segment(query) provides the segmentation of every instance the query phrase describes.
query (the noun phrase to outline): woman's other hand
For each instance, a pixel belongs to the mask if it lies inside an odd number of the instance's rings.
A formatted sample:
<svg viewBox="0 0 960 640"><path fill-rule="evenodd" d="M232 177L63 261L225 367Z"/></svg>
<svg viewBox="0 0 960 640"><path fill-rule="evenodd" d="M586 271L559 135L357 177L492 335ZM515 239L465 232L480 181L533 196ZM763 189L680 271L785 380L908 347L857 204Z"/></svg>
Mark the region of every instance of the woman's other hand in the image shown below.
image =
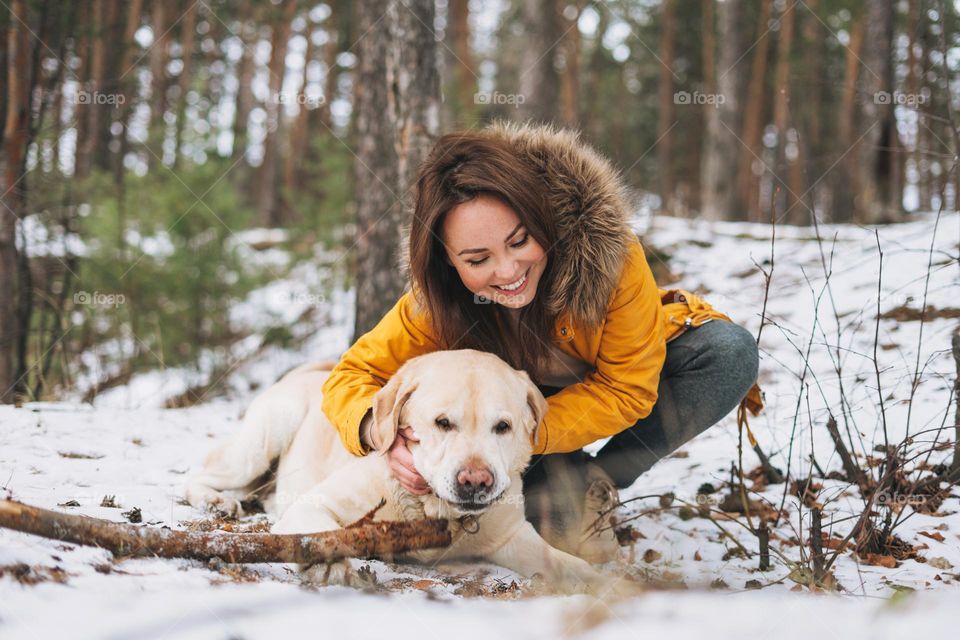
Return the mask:
<svg viewBox="0 0 960 640"><path fill-rule="evenodd" d="M408 426L399 431L396 439L387 452L388 463L393 474L400 484L409 492L415 495L425 495L430 493L430 487L416 469L413 458L408 446L408 442L420 442L412 428Z"/></svg>

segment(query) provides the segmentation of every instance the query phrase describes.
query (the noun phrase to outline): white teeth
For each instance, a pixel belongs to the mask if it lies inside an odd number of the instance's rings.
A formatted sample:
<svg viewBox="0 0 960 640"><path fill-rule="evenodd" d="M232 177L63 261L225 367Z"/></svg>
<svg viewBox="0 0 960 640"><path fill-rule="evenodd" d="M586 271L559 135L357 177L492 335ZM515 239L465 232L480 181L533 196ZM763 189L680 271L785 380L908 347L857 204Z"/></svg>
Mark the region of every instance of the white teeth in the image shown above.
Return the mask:
<svg viewBox="0 0 960 640"><path fill-rule="evenodd" d="M495 288L500 289L506 291L512 291L517 289L521 287L526 281L527 276L525 274L521 279L514 283L510 285L506 285L500 286L494 285Z"/></svg>

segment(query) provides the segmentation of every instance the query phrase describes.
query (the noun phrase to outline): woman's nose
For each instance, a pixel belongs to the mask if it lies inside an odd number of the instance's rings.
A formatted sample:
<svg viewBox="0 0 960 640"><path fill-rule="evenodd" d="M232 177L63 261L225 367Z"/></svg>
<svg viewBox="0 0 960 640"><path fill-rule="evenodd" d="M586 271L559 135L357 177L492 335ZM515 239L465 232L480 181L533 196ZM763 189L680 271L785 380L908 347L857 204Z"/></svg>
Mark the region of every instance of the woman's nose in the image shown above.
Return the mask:
<svg viewBox="0 0 960 640"><path fill-rule="evenodd" d="M517 263L514 261L505 261L507 260L499 262L495 272L495 276L502 281L513 277L517 272Z"/></svg>

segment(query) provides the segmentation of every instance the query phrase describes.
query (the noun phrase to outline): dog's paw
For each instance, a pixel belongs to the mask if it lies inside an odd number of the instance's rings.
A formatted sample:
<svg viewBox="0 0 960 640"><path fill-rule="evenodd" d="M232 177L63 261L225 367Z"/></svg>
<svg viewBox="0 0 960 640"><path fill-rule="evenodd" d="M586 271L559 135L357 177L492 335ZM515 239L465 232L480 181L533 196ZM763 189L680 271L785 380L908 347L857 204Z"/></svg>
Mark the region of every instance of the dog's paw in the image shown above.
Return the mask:
<svg viewBox="0 0 960 640"><path fill-rule="evenodd" d="M224 518L240 517L244 514L240 500L233 497L203 486L193 485L186 490L186 498L190 505Z"/></svg>
<svg viewBox="0 0 960 640"><path fill-rule="evenodd" d="M349 560L341 560L336 562L326 563L320 563L308 566L302 569L302 583L314 586L359 586L359 577L350 564Z"/></svg>

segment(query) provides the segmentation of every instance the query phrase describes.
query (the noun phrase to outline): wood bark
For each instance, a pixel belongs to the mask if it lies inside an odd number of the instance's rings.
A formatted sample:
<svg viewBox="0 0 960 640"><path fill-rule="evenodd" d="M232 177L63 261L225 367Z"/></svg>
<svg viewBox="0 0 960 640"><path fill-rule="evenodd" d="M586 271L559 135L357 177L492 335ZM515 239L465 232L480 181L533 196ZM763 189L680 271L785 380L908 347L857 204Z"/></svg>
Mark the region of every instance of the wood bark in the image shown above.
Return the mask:
<svg viewBox="0 0 960 640"><path fill-rule="evenodd" d="M855 18L852 26L850 43L846 52L843 89L841 99L838 129L839 146L835 150L835 155L842 169L835 174L837 178L834 187L833 221L838 222L848 222L853 219L854 195L858 190L858 173L856 169L857 158L855 153L848 151L855 140L854 132L857 102L856 95L858 80L860 72L860 56L862 52L865 29L865 18L860 16Z"/></svg>
<svg viewBox="0 0 960 640"><path fill-rule="evenodd" d="M31 23L26 2L15 0L9 4L11 17L8 23L6 37L6 68L2 70L5 75L6 110L2 137L3 151L0 161L0 256L0 403L14 403L23 385L22 376L18 375L19 347L25 328L21 325L20 310L20 298L27 293L22 290L19 273L19 255L16 244L17 223L24 213L26 184L24 180L25 160L28 143L31 86L29 84L29 48L26 25Z"/></svg>
<svg viewBox="0 0 960 640"><path fill-rule="evenodd" d="M524 26L525 42L519 72L519 92L524 102L517 107L518 120L532 119L539 122L555 122L560 118L558 109L560 78L555 66L556 46L563 36L559 15L553 2L549 0L523 0L523 8L522 20Z"/></svg>
<svg viewBox="0 0 960 640"><path fill-rule="evenodd" d="M187 9L180 22L181 32L180 40L182 52L181 58L182 65L177 84L178 90L174 146L174 166L179 166L186 120L187 95L192 78L192 70L196 38L196 28L199 4L196 0L186 0Z"/></svg>
<svg viewBox="0 0 960 640"><path fill-rule="evenodd" d="M231 563L289 562L307 564L330 562L347 558L381 558L416 550L448 546L452 540L447 521L432 519L398 522L362 522L340 530L310 534L231 533L199 533L127 524L52 511L9 500L0 500L0 527L66 542L103 548L118 556L135 557L185 558L206 561L216 558Z"/></svg>
<svg viewBox="0 0 960 640"><path fill-rule="evenodd" d="M805 206L798 206L798 217L803 224L809 221L809 209L817 210L823 201L820 195L823 190L823 173L830 168L823 165L824 151L822 147L824 117L822 67L825 32L820 18L817 14L820 0L807 0L807 11L802 11L801 38L802 68L798 74L801 83L795 90L799 98L795 104L794 125L799 132L799 149L800 157L796 169L806 175L805 184L799 186L804 190L795 192L802 196L804 191L811 190L805 197Z"/></svg>
<svg viewBox="0 0 960 640"><path fill-rule="evenodd" d="M169 48L171 38L169 28L172 21L171 7L168 2L157 1L152 4L151 24L154 40L150 49L151 88L148 145L152 149L149 159L151 165L162 160L163 154L162 143L165 137L166 127L164 117L167 106L167 92L169 84L167 69L170 57Z"/></svg>
<svg viewBox="0 0 960 640"><path fill-rule="evenodd" d="M716 107L707 111L708 120L702 164L702 195L701 210L703 217L709 220L723 220L743 218L736 190L736 163L730 159L731 150L739 148L739 112L743 71L738 62L742 54L743 46L742 28L744 5L743 0L727 0L717 5L717 13L719 33L719 62L716 82L717 94L713 99L717 102Z"/></svg>
<svg viewBox="0 0 960 640"><path fill-rule="evenodd" d="M252 22L254 18L252 0L244 0L240 10L241 22L240 37L242 50L236 73L238 80L238 86L235 100L234 113L232 151L232 159L235 163L245 154L247 145L247 132L249 116L253 108L254 100L252 89L252 83L255 69L254 50L256 35L256 25Z"/></svg>
<svg viewBox="0 0 960 640"><path fill-rule="evenodd" d="M278 195L278 172L281 137L286 97L283 93L283 82L286 68L285 61L288 45L291 21L294 17L297 6L296 0L284 0L277 13L272 26L271 45L271 55L268 67L269 73L269 96L265 106L267 114L266 135L263 145L263 160L257 171L255 193L255 203L260 225L267 227L276 227L282 223L283 208Z"/></svg>
<svg viewBox="0 0 960 640"><path fill-rule="evenodd" d="M673 71L676 29L675 0L664 0L662 7L662 28L660 40L659 102L657 130L657 160L658 180L662 211L669 213L674 211L674 179L672 167L672 139L671 132L675 123L675 115ZM704 59L706 63L708 57L712 60L712 41L705 37L704 48ZM704 5L711 17L713 0L705 0ZM704 71L707 77L712 76L712 71ZM712 30L712 17L710 19Z"/></svg>
<svg viewBox="0 0 960 640"><path fill-rule="evenodd" d="M106 0L93 0L91 7L91 20L89 81L81 88L80 101L85 107L78 114L85 119L85 126L79 130L83 132L83 137L78 137L76 141L78 148L75 176L81 179L89 176L100 131L100 120L106 106L98 101L97 96L105 89L106 65Z"/></svg>
<svg viewBox="0 0 960 640"><path fill-rule="evenodd" d="M893 107L894 96L892 58L895 9L893 0L866 0L866 21L861 71L857 85L858 111L856 149L857 192L854 202L854 217L859 223L872 224L892 221L899 216L900 204L893 201L893 188L894 154L896 130Z"/></svg>
<svg viewBox="0 0 960 640"><path fill-rule="evenodd" d="M795 19L796 13L796 3L787 3L781 16L778 43L774 85L775 90L773 116L777 142L775 170L778 184L787 187L780 189L777 207L778 216L789 212L788 220L798 223L805 217L806 209L797 201L802 189L795 184L796 178L794 172L799 160L798 142L795 138L790 107L791 87L791 69Z"/></svg>
<svg viewBox="0 0 960 640"><path fill-rule="evenodd" d="M955 367L955 376L953 392L955 405L954 422L954 442L953 459L950 466L949 475L952 482L960 482L960 325L953 331L951 342L952 351Z"/></svg>
<svg viewBox="0 0 960 640"><path fill-rule="evenodd" d="M562 42L562 66L560 78L560 106L559 119L563 125L576 129L580 129L580 112L579 108L580 90L580 62L582 46L582 38L578 25L583 5L583 0L579 0L571 4L559 3L556 10L560 12L558 18L564 31ZM570 10L570 18L563 12Z"/></svg>
<svg viewBox="0 0 960 640"><path fill-rule="evenodd" d="M367 0L359 4L359 32L369 34L360 40L355 88L357 161L354 165L357 207L357 281L355 337L371 329L394 304L403 291L405 282L400 266L401 226L405 222L403 204L420 162L424 159L439 128L440 79L437 67L436 42L429 25L433 25L435 8L432 0Z"/></svg>
<svg viewBox="0 0 960 640"><path fill-rule="evenodd" d="M309 144L310 135L309 124L311 114L314 109L313 105L308 103L307 89L308 83L308 69L314 55L315 47L312 36L313 27L308 18L308 27L304 35L307 40L307 47L304 54L304 64L301 79L301 83L297 96L298 112L289 131L287 142L288 150L284 158L284 182L287 193L293 193L298 190L302 181L302 167Z"/></svg>
<svg viewBox="0 0 960 640"><path fill-rule="evenodd" d="M473 53L470 42L469 7L469 0L448 0L447 21L450 45L447 49L446 65L451 72L449 76L453 86L448 98L451 105L452 125L454 129L472 124L475 110L474 97L477 87L477 78Z"/></svg>
<svg viewBox="0 0 960 640"><path fill-rule="evenodd" d="M761 0L759 16L756 30L757 38L752 58L746 103L744 107L743 136L743 145L740 149L737 183L746 216L750 221L760 221L763 205L760 201L759 176L754 170L762 155L761 138L765 114L764 107L767 102L764 98L766 83L768 50L771 38L769 28L773 0Z"/></svg>

